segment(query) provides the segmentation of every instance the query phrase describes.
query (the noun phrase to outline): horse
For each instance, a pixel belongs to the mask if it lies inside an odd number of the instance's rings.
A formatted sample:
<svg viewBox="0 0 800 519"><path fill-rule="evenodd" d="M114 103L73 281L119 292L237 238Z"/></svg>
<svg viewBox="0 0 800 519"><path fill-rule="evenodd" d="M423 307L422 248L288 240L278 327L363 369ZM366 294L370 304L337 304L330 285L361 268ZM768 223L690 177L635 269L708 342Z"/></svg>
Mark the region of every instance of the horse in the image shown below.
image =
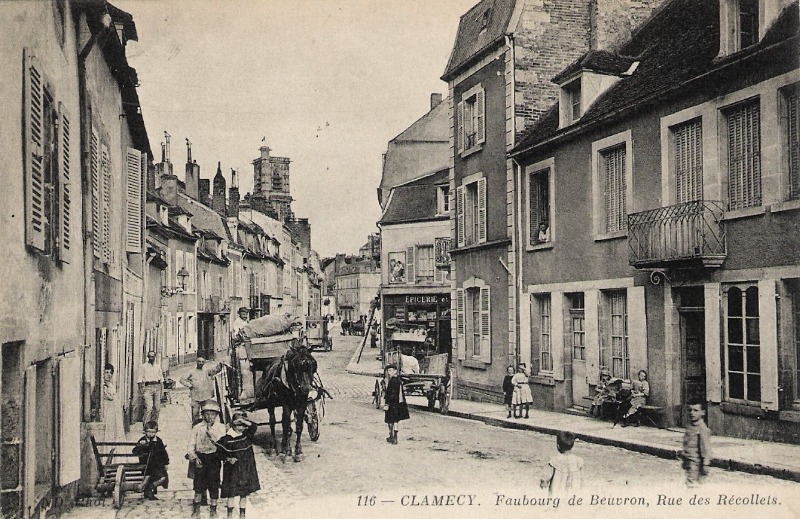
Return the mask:
<svg viewBox="0 0 800 519"><path fill-rule="evenodd" d="M269 414L269 422L272 442L270 454L277 454L275 447L277 445L275 431L275 407L282 407L282 435L281 450L284 463L289 450L289 438L292 433L291 420L294 412L297 435L293 458L296 463L303 460L301 441L308 397L317 368L317 364L308 347L296 341L281 358L267 367L255 387L255 400L250 409L267 409Z"/></svg>

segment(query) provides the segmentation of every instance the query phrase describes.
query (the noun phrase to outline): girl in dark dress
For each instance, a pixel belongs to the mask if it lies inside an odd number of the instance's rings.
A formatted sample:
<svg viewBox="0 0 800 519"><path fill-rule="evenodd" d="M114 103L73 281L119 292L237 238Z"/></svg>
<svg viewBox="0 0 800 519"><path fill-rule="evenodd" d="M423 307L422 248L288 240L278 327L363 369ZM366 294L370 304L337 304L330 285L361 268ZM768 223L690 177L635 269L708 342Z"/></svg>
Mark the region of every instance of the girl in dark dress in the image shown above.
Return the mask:
<svg viewBox="0 0 800 519"><path fill-rule="evenodd" d="M389 429L389 437L385 440L392 444L397 444L398 421L409 419L409 412L401 382L398 376L397 365L391 364L386 367L386 374L389 379L386 390L385 399L385 422Z"/></svg>
<svg viewBox="0 0 800 519"><path fill-rule="evenodd" d="M507 367L507 373L503 381L504 402L507 408L508 413L506 418L511 418L512 408L512 402L514 389L514 385L512 381L514 373L514 368L512 364Z"/></svg>
<svg viewBox="0 0 800 519"><path fill-rule="evenodd" d="M247 418L247 413L238 410L233 417L231 426L226 435L221 438L217 444L220 449L218 453L224 462L223 471L223 479L221 487L221 498L227 498L227 517L232 518L237 496L239 500L239 517L245 517L248 495L260 489L259 481L253 449L253 437L256 431L256 425Z"/></svg>

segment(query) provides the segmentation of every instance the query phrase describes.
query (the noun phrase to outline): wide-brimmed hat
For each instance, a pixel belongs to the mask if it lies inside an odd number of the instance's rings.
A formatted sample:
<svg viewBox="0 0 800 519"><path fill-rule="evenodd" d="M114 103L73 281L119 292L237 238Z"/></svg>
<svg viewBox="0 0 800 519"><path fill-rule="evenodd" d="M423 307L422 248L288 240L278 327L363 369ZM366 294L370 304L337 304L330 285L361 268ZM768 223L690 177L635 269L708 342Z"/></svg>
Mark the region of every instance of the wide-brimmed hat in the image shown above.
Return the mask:
<svg viewBox="0 0 800 519"><path fill-rule="evenodd" d="M207 401L202 404L201 408L201 412L212 411L221 414L221 410L219 405L214 401Z"/></svg>

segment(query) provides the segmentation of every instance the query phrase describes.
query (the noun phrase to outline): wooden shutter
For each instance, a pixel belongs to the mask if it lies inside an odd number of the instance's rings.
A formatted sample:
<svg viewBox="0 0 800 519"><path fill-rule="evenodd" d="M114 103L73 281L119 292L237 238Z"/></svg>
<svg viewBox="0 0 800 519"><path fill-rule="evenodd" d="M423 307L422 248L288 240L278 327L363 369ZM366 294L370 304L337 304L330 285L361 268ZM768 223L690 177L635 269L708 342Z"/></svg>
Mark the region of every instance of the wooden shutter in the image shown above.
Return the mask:
<svg viewBox="0 0 800 519"><path fill-rule="evenodd" d="M457 143L457 148L459 153L464 152L464 102L462 101L457 104L457 124L454 132Z"/></svg>
<svg viewBox="0 0 800 519"><path fill-rule="evenodd" d="M621 231L627 228L625 201L626 192L625 175L626 147L623 145L603 152L603 156L605 187L606 219L606 227L605 232Z"/></svg>
<svg viewBox="0 0 800 519"><path fill-rule="evenodd" d="M64 105L59 103L58 147L59 155L58 165L60 172L58 196L60 212L59 228L59 259L63 262L68 263L70 258L71 238L71 187L70 178L71 156L70 142L71 134L71 119Z"/></svg>
<svg viewBox="0 0 800 519"><path fill-rule="evenodd" d="M110 207L111 179L109 151L106 143L101 143L100 163L102 196L101 197L102 202L101 207L102 216L101 219L101 245L102 261L107 264L111 264L111 258L112 252L110 244L111 233L110 224Z"/></svg>
<svg viewBox="0 0 800 519"><path fill-rule="evenodd" d="M787 152L789 177L788 181L789 187L789 199L795 199L800 198L800 112L799 94L800 89L794 87L787 92L785 101L786 105L786 114L787 120L786 124L787 140Z"/></svg>
<svg viewBox="0 0 800 519"><path fill-rule="evenodd" d="M457 247L463 247L465 244L465 220L464 216L465 194L464 195L465 188L462 186L456 189L456 221L457 243Z"/></svg>
<svg viewBox="0 0 800 519"><path fill-rule="evenodd" d="M588 383L594 385L598 384L599 378L599 371L601 366L600 357L600 351L599 306L599 298L600 294L598 290L589 290L584 293L585 316L586 374Z"/></svg>
<svg viewBox="0 0 800 519"><path fill-rule="evenodd" d="M645 298L645 289L643 286L629 287L627 293L628 331L628 353L631 379L636 377L640 369L648 370L647 345L647 328Z"/></svg>
<svg viewBox="0 0 800 519"><path fill-rule="evenodd" d="M538 184L536 181L538 171L530 174L528 178L529 186L528 190L529 194L529 243L533 245L538 243L539 210L539 201Z"/></svg>
<svg viewBox="0 0 800 519"><path fill-rule="evenodd" d="M415 277L415 249L413 246L407 248L406 255L406 267L405 271L406 275L406 282L410 284L414 284L416 280Z"/></svg>
<svg viewBox="0 0 800 519"><path fill-rule="evenodd" d="M456 290L456 335L458 339L458 358L464 360L466 355L465 348L465 290L460 288Z"/></svg>
<svg viewBox="0 0 800 519"><path fill-rule="evenodd" d="M37 369L36 365L32 365L25 369L24 380L24 481L23 486L24 504L25 510L31 510L35 504L36 458L36 404ZM44 428L49 424L42 424Z"/></svg>
<svg viewBox="0 0 800 519"><path fill-rule="evenodd" d="M760 135L760 107L757 100L745 104L727 113L728 133L728 210L734 210L761 205Z"/></svg>
<svg viewBox="0 0 800 519"><path fill-rule="evenodd" d="M475 108L476 116L476 145L485 142L485 93L483 87L477 91L476 96Z"/></svg>
<svg viewBox="0 0 800 519"><path fill-rule="evenodd" d="M92 239L94 256L99 259L101 256L101 221L100 217L101 213L101 193L99 149L99 139L96 130L92 126L89 150L90 156L89 164L90 168L91 184L91 206L92 228Z"/></svg>
<svg viewBox="0 0 800 519"><path fill-rule="evenodd" d="M58 406L59 418L58 422L59 436L58 477L59 485L63 486L74 481L80 480L80 457L74 455L75 446L80 445L80 377L78 357L73 350L70 355L61 359L58 364Z"/></svg>
<svg viewBox="0 0 800 519"><path fill-rule="evenodd" d="M721 327L720 283L709 283L704 285L705 331L704 339L706 372L706 397L709 402L721 403L722 395L722 364L721 337L720 333Z"/></svg>
<svg viewBox="0 0 800 519"><path fill-rule="evenodd" d="M571 341L564 342L564 326L565 314L564 301L565 297L563 292L552 292L550 299L551 306L550 327L550 335L552 366L552 372L554 380L562 381L565 379L564 358L572 359L572 350Z"/></svg>
<svg viewBox="0 0 800 519"><path fill-rule="evenodd" d="M490 287L480 287L480 322L481 358L486 362L491 362L491 314L490 291Z"/></svg>
<svg viewBox="0 0 800 519"><path fill-rule="evenodd" d="M676 127L674 132L676 195L676 203L683 203L703 199L703 160L702 137L702 124L699 118Z"/></svg>
<svg viewBox="0 0 800 519"><path fill-rule="evenodd" d="M26 245L40 251L45 251L46 243L46 229L44 171L44 91L43 76L37 60L31 54L29 50L25 48L24 55L24 104L25 130L24 134L25 190L25 229Z"/></svg>
<svg viewBox="0 0 800 519"><path fill-rule="evenodd" d="M486 181L485 177L478 180L477 185L478 207L478 243L483 243L487 241L487 204Z"/></svg>
<svg viewBox="0 0 800 519"><path fill-rule="evenodd" d="M126 251L133 253L141 253L142 249L142 220L141 216L142 206L142 155L138 150L127 147L126 161Z"/></svg>
<svg viewBox="0 0 800 519"><path fill-rule="evenodd" d="M778 362L778 337L777 322L778 316L776 299L777 293L775 279L768 279L758 281L760 345L760 373L761 407L766 410L777 411L779 407L779 392L778 383L779 379Z"/></svg>

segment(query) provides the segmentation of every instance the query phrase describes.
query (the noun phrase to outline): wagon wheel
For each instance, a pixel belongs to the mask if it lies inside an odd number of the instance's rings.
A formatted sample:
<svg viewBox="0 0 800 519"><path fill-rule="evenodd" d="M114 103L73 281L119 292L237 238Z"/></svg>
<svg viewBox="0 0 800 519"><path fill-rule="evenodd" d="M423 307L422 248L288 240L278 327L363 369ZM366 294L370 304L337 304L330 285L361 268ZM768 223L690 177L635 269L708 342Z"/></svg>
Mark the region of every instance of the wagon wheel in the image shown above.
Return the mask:
<svg viewBox="0 0 800 519"><path fill-rule="evenodd" d="M379 380L376 380L374 389L373 394L373 403L376 409L381 409L382 405L383 390L381 384Z"/></svg>
<svg viewBox="0 0 800 519"><path fill-rule="evenodd" d="M115 484L113 490L113 504L114 508L119 509L121 508L124 500L124 492L123 488L124 476L124 466L121 465L117 468L115 480Z"/></svg>
<svg viewBox="0 0 800 519"><path fill-rule="evenodd" d="M438 396L440 408L440 413L444 415L448 414L451 397L451 385L448 381L445 385L439 385L439 392Z"/></svg>
<svg viewBox="0 0 800 519"><path fill-rule="evenodd" d="M319 419L319 415L317 411L316 401L312 401L307 406L305 420L308 426L308 431L310 439L316 442L320 436Z"/></svg>

